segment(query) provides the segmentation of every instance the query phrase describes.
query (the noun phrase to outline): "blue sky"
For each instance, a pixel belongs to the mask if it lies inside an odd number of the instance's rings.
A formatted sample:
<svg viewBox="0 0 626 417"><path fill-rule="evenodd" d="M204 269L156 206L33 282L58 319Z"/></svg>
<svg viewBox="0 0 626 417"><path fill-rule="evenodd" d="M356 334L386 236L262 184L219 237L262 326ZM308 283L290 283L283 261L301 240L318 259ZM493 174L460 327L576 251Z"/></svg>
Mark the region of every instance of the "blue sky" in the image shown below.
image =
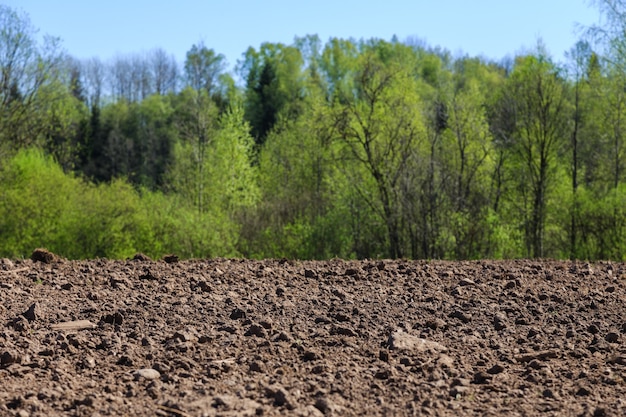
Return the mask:
<svg viewBox="0 0 626 417"><path fill-rule="evenodd" d="M347 0L290 1L284 0L196 0L158 1L154 0L0 0L4 4L27 13L33 25L42 33L60 37L66 50L77 58L99 57L106 60L118 54L141 52L160 47L174 55L181 64L191 46L201 40L209 47L225 55L231 69L249 46L257 47L264 42L281 42L290 44L297 35L318 34L324 42L331 37L380 38L389 40L395 33L401 41L411 36L422 39L432 46L440 45L455 54L461 51L473 56L480 55L497 60L535 45L540 37L556 60L563 60L565 51L571 48L580 37L575 29L577 24L588 25L599 22L598 11L585 0L389 0L374 2Z"/></svg>

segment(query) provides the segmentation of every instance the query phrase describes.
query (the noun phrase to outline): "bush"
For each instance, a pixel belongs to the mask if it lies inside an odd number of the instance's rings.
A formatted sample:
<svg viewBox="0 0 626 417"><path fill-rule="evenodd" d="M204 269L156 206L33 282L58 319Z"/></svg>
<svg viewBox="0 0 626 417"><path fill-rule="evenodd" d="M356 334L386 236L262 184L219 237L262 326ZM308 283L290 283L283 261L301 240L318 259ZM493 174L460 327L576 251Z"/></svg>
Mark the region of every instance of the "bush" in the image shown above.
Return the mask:
<svg viewBox="0 0 626 417"><path fill-rule="evenodd" d="M128 258L138 251L157 258L166 253L173 252L184 258L236 255L235 247L238 229L232 221L210 211L201 215L192 207L184 203L177 196L147 191L138 192L126 180L118 179L106 184L94 185L63 171L52 158L35 149L21 151L0 167L0 257L25 258L37 247L44 247L61 256L72 259L101 257L112 258Z"/></svg>

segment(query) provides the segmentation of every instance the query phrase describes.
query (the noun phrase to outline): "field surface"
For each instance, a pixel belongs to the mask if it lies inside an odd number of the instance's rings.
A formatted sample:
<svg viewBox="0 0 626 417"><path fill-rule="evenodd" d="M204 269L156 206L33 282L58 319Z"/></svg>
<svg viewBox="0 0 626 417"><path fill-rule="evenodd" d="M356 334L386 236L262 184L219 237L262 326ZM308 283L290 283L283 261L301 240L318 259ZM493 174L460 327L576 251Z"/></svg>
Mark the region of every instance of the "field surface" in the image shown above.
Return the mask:
<svg viewBox="0 0 626 417"><path fill-rule="evenodd" d="M382 261L328 261L324 262L216 260L173 262L142 260L116 261L68 261L41 259L47 262L0 260L0 416L192 416L353 415L626 416L626 268L625 264L544 261L468 262Z"/></svg>

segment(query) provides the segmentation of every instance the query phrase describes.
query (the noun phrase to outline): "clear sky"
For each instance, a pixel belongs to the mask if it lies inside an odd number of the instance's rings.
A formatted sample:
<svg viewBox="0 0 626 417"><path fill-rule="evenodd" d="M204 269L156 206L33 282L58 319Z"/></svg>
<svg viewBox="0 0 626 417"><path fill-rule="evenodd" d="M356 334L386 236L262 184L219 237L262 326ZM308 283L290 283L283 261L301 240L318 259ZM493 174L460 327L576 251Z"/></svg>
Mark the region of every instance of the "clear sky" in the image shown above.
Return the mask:
<svg viewBox="0 0 626 417"><path fill-rule="evenodd" d="M318 34L324 42L331 37L378 38L389 40L395 34L401 41L409 37L416 37L426 41L431 46L440 46L454 53L463 52L473 56L480 55L497 60L535 45L540 37L556 60L563 60L565 51L570 49L579 38L575 24L589 25L598 22L599 16L596 8L589 5L589 0L387 0L377 2L358 0L194 0L159 1L154 0L0 0L4 4L28 14L34 27L39 28L41 33L60 37L66 50L77 58L99 57L105 61L117 54L141 52L160 47L170 53L181 63L191 46L201 40L209 47L225 55L231 69L249 46L257 47L264 42L279 42L290 44L297 35Z"/></svg>

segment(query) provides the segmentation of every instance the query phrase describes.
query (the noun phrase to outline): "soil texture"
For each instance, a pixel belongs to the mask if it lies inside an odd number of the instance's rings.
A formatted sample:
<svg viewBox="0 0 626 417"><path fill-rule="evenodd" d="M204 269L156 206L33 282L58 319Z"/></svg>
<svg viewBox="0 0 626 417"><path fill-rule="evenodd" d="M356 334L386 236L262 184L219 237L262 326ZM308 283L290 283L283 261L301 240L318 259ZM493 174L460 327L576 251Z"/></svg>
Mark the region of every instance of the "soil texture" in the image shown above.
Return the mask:
<svg viewBox="0 0 626 417"><path fill-rule="evenodd" d="M329 261L319 262L276 260L255 261L224 259L189 261L153 261L143 255L127 261L68 261L40 253L28 260L0 260L0 416L273 416L375 415L490 416L626 416L626 264L547 261Z"/></svg>

